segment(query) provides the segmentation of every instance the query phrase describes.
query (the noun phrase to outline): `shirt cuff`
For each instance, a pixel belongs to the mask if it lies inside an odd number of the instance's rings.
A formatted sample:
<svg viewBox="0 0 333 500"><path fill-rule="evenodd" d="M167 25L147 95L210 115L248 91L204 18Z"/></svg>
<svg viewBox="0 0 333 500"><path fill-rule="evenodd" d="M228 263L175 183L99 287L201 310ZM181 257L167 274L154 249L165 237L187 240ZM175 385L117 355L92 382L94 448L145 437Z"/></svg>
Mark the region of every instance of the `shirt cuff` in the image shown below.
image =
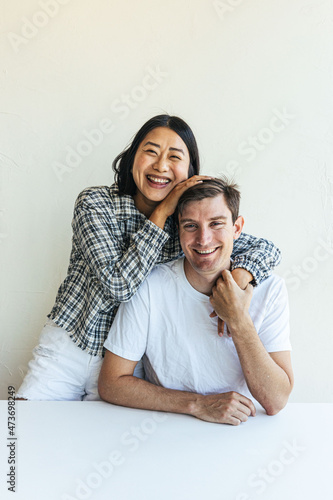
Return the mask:
<svg viewBox="0 0 333 500"><path fill-rule="evenodd" d="M246 256L237 256L233 262L232 260L231 267L231 271L238 268L242 268L246 270L252 274L253 279L250 284L257 287L260 283L270 276L271 270L263 271L261 263L250 258Z"/></svg>

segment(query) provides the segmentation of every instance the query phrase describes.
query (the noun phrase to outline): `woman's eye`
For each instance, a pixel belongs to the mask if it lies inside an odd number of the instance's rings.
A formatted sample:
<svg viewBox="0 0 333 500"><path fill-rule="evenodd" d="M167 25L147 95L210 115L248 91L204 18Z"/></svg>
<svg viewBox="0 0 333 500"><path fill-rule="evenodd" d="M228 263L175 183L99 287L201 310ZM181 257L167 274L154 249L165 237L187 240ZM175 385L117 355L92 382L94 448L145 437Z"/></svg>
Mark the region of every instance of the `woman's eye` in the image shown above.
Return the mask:
<svg viewBox="0 0 333 500"><path fill-rule="evenodd" d="M147 150L143 150L146 152L150 153L157 154L156 151L149 149Z"/></svg>
<svg viewBox="0 0 333 500"><path fill-rule="evenodd" d="M181 160L181 158L177 156L173 155L172 157L171 155L171 159Z"/></svg>

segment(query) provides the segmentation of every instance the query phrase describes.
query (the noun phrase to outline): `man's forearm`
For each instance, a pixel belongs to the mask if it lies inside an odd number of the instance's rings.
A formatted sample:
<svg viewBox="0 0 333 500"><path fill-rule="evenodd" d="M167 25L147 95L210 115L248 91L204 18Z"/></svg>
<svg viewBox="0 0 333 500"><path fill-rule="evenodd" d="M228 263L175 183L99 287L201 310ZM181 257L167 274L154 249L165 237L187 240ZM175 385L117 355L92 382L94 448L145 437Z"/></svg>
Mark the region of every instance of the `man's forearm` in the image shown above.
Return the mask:
<svg viewBox="0 0 333 500"><path fill-rule="evenodd" d="M197 400L199 395L189 392L167 389L130 375L124 375L114 379L100 380L99 385L99 392L102 399L108 402L119 405L134 408L186 414L193 414Z"/></svg>
<svg viewBox="0 0 333 500"><path fill-rule="evenodd" d="M247 384L251 393L254 397L265 409L268 414L274 414L281 410L286 404L292 388L292 383L287 374L271 357L262 344L249 315L243 315L237 322L228 324L228 327L233 339Z"/></svg>
<svg viewBox="0 0 333 500"><path fill-rule="evenodd" d="M99 392L102 399L111 403L123 406L142 409L187 414L194 416L202 420L217 423L225 423L233 425L238 425L242 422L246 422L250 415L255 416L255 408L251 400L240 394L233 392L209 395L202 395L190 392L164 388L130 375L126 375L111 377L108 375L103 374L103 366L102 368L99 383Z"/></svg>

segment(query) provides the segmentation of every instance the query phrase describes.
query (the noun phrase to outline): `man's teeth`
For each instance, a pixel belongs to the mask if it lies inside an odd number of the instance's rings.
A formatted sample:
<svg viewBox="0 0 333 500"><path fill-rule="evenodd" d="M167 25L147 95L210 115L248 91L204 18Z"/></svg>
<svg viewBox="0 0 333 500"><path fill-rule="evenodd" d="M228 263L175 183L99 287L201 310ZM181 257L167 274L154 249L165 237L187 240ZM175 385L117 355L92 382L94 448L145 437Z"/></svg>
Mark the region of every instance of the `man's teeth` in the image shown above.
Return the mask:
<svg viewBox="0 0 333 500"><path fill-rule="evenodd" d="M168 179L163 179L155 177L148 175L148 179L155 183L165 184L170 182L170 180Z"/></svg>
<svg viewBox="0 0 333 500"><path fill-rule="evenodd" d="M217 249L215 248L211 249L203 250L196 250L197 253L202 254L208 254L212 253Z"/></svg>

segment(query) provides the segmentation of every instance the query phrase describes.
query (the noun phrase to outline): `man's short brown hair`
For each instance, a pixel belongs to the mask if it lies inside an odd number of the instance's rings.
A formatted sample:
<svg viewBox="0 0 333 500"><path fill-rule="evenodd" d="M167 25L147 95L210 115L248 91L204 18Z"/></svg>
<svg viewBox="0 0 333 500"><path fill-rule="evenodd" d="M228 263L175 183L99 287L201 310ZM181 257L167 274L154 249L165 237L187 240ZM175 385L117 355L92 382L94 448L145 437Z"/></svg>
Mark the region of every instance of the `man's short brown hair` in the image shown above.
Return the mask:
<svg viewBox="0 0 333 500"><path fill-rule="evenodd" d="M232 222L234 224L239 215L240 196L241 197L238 185L229 181L226 177L222 177L203 180L203 182L195 185L186 190L179 199L175 214L177 225L179 215L181 215L185 207L189 202L202 200L206 198L215 198L216 196L223 195L226 203L232 215Z"/></svg>

